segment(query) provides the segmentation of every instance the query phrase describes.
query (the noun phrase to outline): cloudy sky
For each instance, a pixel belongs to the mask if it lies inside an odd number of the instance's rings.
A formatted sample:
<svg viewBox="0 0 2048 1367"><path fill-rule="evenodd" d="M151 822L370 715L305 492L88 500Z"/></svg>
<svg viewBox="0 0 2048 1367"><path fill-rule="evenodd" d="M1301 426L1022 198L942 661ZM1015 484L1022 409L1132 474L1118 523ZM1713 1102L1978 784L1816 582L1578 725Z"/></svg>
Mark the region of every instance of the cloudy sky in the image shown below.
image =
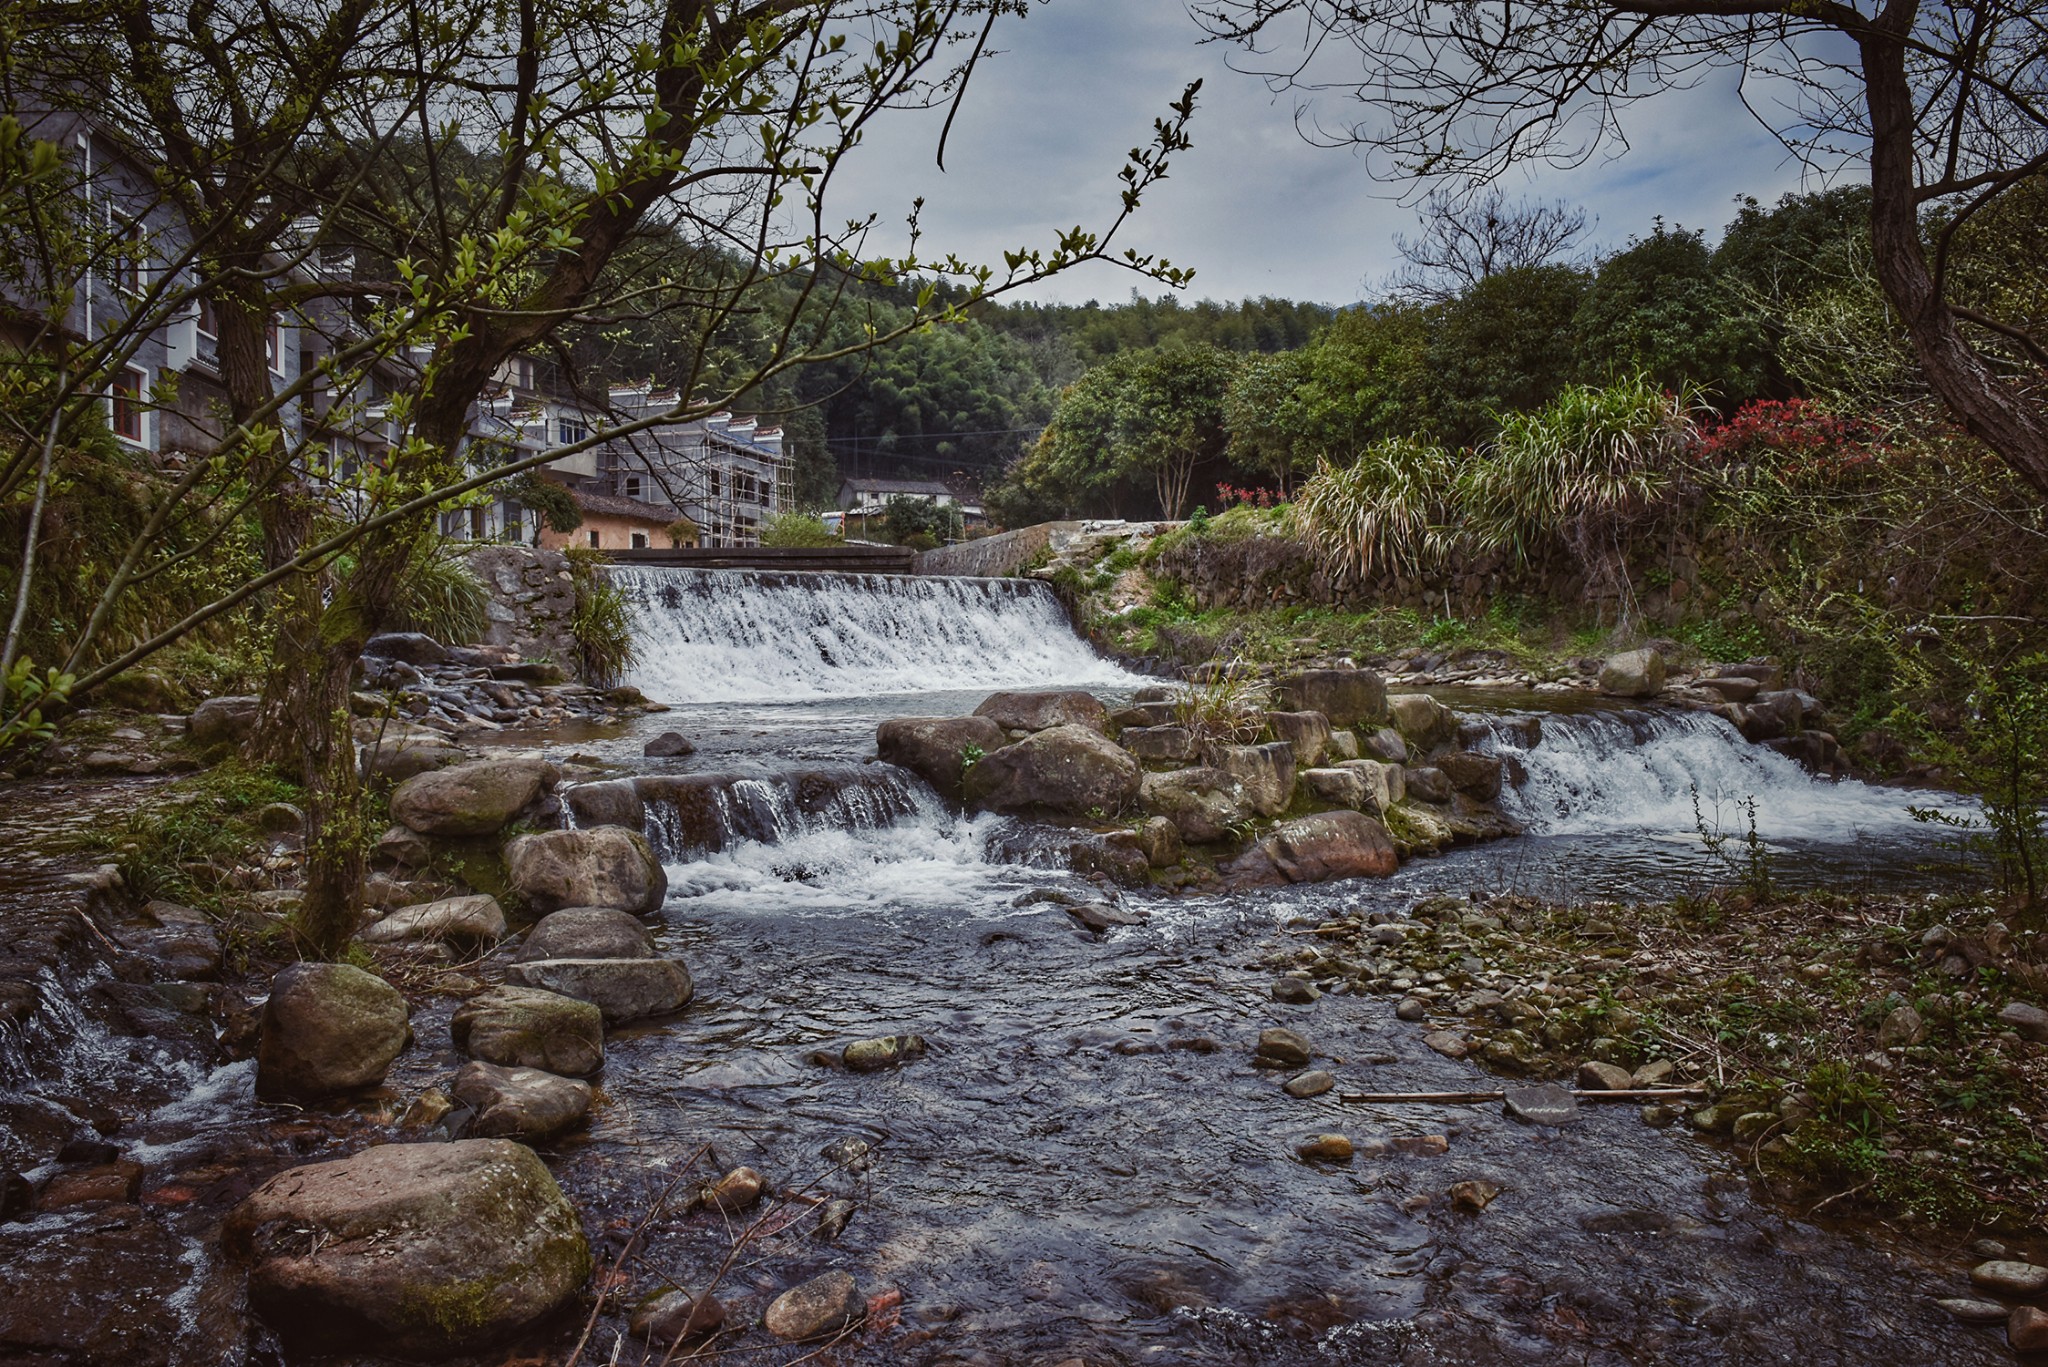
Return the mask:
<svg viewBox="0 0 2048 1367"><path fill-rule="evenodd" d="M939 117L901 115L861 149L842 209L871 209L888 225L900 223L913 197L925 196L926 247L999 263L1002 248L1046 244L1059 228L1106 223L1116 203L1116 170L1188 81L1203 78L1190 151L1182 153L1119 240L1196 270L1189 298L1270 295L1340 304L1371 296L1399 262L1392 238L1416 229L1412 188L1373 181L1357 151L1313 146L1296 131L1297 95L1270 92L1260 79L1228 69L1224 48L1206 44L1179 0L1053 0L998 30L999 55L982 63L954 128L943 174L932 163ZM1738 102L1726 75L1695 88L1668 93L1631 110L1626 153L1566 172L1539 168L1509 192L1568 198L1595 216L1595 245L1616 246L1649 229L1656 215L1718 236L1741 193L1769 201L1801 185L1801 171ZM1142 280L1105 265L1048 282L1034 297L1067 300L1124 298ZM1327 119L1343 117L1342 103L1332 94L1316 109Z"/></svg>

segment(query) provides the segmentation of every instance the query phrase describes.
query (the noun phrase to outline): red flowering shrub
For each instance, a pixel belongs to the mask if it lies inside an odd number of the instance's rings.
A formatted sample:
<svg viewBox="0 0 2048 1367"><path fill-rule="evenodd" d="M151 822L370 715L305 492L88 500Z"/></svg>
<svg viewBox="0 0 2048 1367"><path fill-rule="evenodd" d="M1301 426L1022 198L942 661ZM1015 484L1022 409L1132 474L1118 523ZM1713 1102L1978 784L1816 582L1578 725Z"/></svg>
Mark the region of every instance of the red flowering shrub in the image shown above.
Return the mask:
<svg viewBox="0 0 2048 1367"><path fill-rule="evenodd" d="M1703 432L1698 453L1703 462L1724 467L1748 466L1789 479L1841 476L1873 464L1885 454L1875 431L1863 422L1826 413L1805 399L1757 400L1744 405L1728 420Z"/></svg>
<svg viewBox="0 0 2048 1367"><path fill-rule="evenodd" d="M1220 483L1215 487L1220 506L1226 510L1234 506L1254 506L1263 509L1284 505L1287 501L1284 495L1265 488L1239 487L1224 483Z"/></svg>

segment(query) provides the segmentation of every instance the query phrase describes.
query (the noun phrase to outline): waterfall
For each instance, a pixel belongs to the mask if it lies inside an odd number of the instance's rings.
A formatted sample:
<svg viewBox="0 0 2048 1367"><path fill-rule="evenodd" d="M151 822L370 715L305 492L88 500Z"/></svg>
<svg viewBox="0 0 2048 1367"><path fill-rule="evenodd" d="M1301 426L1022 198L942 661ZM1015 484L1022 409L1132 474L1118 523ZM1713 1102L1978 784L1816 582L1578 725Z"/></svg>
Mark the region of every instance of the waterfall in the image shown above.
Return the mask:
<svg viewBox="0 0 2048 1367"><path fill-rule="evenodd" d="M606 573L628 598L639 659L626 680L657 700L675 703L791 701L961 689L1130 683L1133 677L1098 655L1076 634L1049 586L1035 581L614 566Z"/></svg>
<svg viewBox="0 0 2048 1367"><path fill-rule="evenodd" d="M1812 776L1791 760L1763 746L1750 744L1721 716L1699 711L1609 711L1479 718L1486 731L1474 748L1502 757L1523 780L1504 789L1502 806L1533 832L1548 834L1659 832L1691 834L1695 830L1694 793L1707 826L1739 834L1749 828L1742 804L1753 799L1758 833L1771 838L1846 840L1865 832L1898 832L1914 825L1906 807L1929 798L1847 780L1833 782Z"/></svg>

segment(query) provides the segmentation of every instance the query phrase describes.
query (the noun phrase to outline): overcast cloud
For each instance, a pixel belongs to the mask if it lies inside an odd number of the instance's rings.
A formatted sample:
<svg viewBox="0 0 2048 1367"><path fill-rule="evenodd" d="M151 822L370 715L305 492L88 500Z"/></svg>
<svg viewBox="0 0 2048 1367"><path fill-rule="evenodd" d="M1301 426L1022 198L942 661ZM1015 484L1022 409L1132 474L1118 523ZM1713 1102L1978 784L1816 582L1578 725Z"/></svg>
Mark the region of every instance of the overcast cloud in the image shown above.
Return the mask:
<svg viewBox="0 0 2048 1367"><path fill-rule="evenodd" d="M871 135L841 188L843 218L857 208L874 212L893 230L918 195L925 197L926 248L998 263L1004 247L1045 246L1061 228L1107 223L1117 201L1115 172L1189 80L1205 81L1190 131L1195 147L1179 156L1119 241L1196 270L1188 298L1232 299L1262 294L1343 304L1371 296L1399 262L1393 237L1416 230L1412 188L1373 181L1361 153L1309 144L1295 129L1296 96L1270 93L1260 79L1227 69L1223 47L1204 44L1179 0L1056 0L998 28L1001 53L979 67L952 133L943 174L932 163L941 115L898 116ZM1656 216L1719 236L1742 193L1768 201L1800 186L1800 170L1736 99L1731 75L1699 87L1670 93L1632 109L1626 125L1631 145L1621 156L1567 171L1537 168L1509 192L1568 198L1597 218L1593 240L1610 248L1649 230ZM1156 294L1161 288L1112 267L1093 267L1047 283L1031 297L1072 301L1125 298L1134 285ZM1325 96L1325 119L1344 116L1335 96ZM900 251L901 233L893 231L876 246Z"/></svg>

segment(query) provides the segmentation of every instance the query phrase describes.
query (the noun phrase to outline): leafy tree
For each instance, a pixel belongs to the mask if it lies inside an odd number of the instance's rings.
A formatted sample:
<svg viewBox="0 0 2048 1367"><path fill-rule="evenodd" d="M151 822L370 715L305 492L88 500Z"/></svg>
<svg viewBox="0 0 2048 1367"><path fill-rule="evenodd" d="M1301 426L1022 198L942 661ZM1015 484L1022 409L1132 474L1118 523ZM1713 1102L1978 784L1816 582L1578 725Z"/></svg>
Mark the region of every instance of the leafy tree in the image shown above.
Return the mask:
<svg viewBox="0 0 2048 1367"><path fill-rule="evenodd" d="M2043 343L2026 321L1958 297L1950 263L1967 223L2044 171L2041 148L2048 131L2048 10L2023 0L1930 4L1907 0L1620 0L1597 6L1570 0L1393 0L1369 5L1337 0L1202 0L1195 9L1212 34L1245 49L1237 64L1279 83L1330 90L1325 51L1332 40L1352 44L1363 58L1361 78L1346 88L1365 108L1343 121L1351 140L1372 150L1374 171L1401 176L1460 176L1488 182L1531 157L1579 163L1619 136L1624 109L1719 66L1764 79L1792 97L1771 103L1787 112L1771 131L1811 162L1863 161L1869 167L1871 266L1933 391L1961 422L2043 495L2048 495L2048 410L2033 372L2017 377L1999 362L2006 348L2032 355ZM1923 232L1928 209L1941 209L1932 232ZM1313 64L1303 61L1303 42L1320 54Z"/></svg>
<svg viewBox="0 0 2048 1367"><path fill-rule="evenodd" d="M1575 368L1575 323L1589 284L1584 273L1569 266L1552 265L1505 270L1482 280L1437 311L1429 349L1429 367L1434 376L1441 436L1451 444L1472 444L1493 430L1496 415L1540 407L1572 380Z"/></svg>
<svg viewBox="0 0 2048 1367"><path fill-rule="evenodd" d="M964 517L958 506L904 495L894 495L886 502L883 518L884 531L898 545L913 545L920 549L930 549L945 542L958 539L964 535Z"/></svg>
<svg viewBox="0 0 2048 1367"><path fill-rule="evenodd" d="M1747 312L1717 274L1702 233L1657 222L1649 237L1632 240L1629 248L1603 261L1574 319L1580 375L1596 383L1620 374L1642 374L1673 391L1688 384L1705 387L1730 408L1753 396L1760 386L1766 358L1761 323Z"/></svg>

